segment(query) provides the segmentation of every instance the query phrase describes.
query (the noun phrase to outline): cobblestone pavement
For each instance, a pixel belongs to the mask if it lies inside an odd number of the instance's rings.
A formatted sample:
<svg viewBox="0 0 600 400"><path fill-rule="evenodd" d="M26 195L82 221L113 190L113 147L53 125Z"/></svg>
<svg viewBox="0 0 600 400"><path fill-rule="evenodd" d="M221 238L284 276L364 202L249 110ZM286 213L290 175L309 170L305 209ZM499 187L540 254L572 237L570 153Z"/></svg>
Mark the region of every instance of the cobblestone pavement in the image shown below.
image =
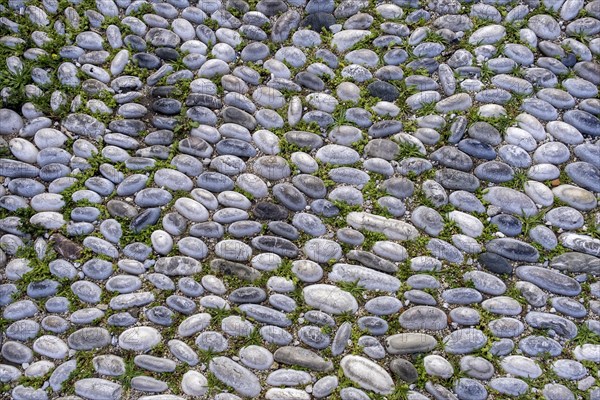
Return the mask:
<svg viewBox="0 0 600 400"><path fill-rule="evenodd" d="M599 400L600 326L600 141L600 0L390 0L204 0L40 0L0 0L0 398L19 400L207 399L478 400Z"/></svg>

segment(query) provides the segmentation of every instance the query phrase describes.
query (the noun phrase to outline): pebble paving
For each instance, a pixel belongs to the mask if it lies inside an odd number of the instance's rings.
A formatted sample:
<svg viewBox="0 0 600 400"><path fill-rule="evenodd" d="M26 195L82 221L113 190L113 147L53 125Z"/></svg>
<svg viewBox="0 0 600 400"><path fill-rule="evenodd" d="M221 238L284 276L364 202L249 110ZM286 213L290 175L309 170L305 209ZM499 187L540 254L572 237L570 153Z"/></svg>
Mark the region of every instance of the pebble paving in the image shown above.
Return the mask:
<svg viewBox="0 0 600 400"><path fill-rule="evenodd" d="M333 399L366 400L600 399L600 138L600 0L155 0L0 0L0 398L19 400Z"/></svg>

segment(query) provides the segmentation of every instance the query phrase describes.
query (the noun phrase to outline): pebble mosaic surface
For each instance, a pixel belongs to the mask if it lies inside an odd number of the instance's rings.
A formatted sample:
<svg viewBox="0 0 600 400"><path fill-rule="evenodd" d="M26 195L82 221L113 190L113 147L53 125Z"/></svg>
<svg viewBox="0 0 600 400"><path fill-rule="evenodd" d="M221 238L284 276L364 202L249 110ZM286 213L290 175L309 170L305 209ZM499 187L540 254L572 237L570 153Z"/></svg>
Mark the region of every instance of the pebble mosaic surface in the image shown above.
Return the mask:
<svg viewBox="0 0 600 400"><path fill-rule="evenodd" d="M0 398L19 400L213 399L472 400L600 400L600 324L600 99L600 0L390 0L165 0L0 0Z"/></svg>

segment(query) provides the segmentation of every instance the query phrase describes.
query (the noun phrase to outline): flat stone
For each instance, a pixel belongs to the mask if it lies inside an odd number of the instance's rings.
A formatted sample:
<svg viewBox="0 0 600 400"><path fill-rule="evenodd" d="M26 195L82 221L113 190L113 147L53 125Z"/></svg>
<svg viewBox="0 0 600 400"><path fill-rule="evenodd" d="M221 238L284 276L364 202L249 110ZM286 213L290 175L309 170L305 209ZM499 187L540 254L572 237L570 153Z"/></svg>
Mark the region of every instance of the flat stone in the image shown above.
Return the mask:
<svg viewBox="0 0 600 400"><path fill-rule="evenodd" d="M389 367L396 377L408 383L414 383L418 378L418 372L414 365L410 362L402 358L394 358L390 363Z"/></svg>
<svg viewBox="0 0 600 400"><path fill-rule="evenodd" d="M480 28L472 34L469 38L469 43L474 44L480 45L493 44L497 42L503 38L506 34L506 30L503 26L499 25L491 25Z"/></svg>
<svg viewBox="0 0 600 400"><path fill-rule="evenodd" d="M171 276L183 276L192 275L198 273L201 268L199 262L189 257L177 256L173 257L167 257L159 258L154 267L154 271Z"/></svg>
<svg viewBox="0 0 600 400"><path fill-rule="evenodd" d="M329 262L332 260L336 261L340 259L342 255L342 251L340 245L330 240L324 239L311 239L306 243L304 247L304 251L307 257L312 260L319 263L324 263Z"/></svg>
<svg viewBox="0 0 600 400"><path fill-rule="evenodd" d="M520 314L522 309L519 303L515 300L509 297L497 297L486 300L482 303L482 307L488 311L496 314L507 315L516 315Z"/></svg>
<svg viewBox="0 0 600 400"><path fill-rule="evenodd" d="M110 334L106 329L97 327L90 327L88 328L83 328L72 333L68 338L67 342L70 348L77 350L90 350L104 347L110 344Z"/></svg>
<svg viewBox="0 0 600 400"><path fill-rule="evenodd" d="M233 275L243 280L250 281L254 281L260 277L260 272L244 264L234 262L226 260L215 258L210 262L210 266L212 270L231 275Z"/></svg>
<svg viewBox="0 0 600 400"><path fill-rule="evenodd" d="M436 338L430 335L421 333L401 333L390 336L386 339L386 350L391 354L396 354L400 355L404 354L425 353L433 349L437 344Z"/></svg>
<svg viewBox="0 0 600 400"><path fill-rule="evenodd" d="M428 375L442 378L443 379L449 379L454 373L454 369L450 363L445 359L438 355L427 355L423 360L424 368Z"/></svg>
<svg viewBox="0 0 600 400"><path fill-rule="evenodd" d="M360 251L356 250L352 250L346 255L349 259L357 261L363 265L376 270L388 273L395 273L399 268L391 262L372 254L368 252Z"/></svg>
<svg viewBox="0 0 600 400"><path fill-rule="evenodd" d="M535 336L531 335L533 336L528 336L519 342L519 347L526 355L534 357L542 354L547 353L554 357L559 356L562 352L562 346L558 342L553 339L541 336Z"/></svg>
<svg viewBox="0 0 600 400"><path fill-rule="evenodd" d="M359 159L359 154L354 150L350 148L343 146L331 144L332 145L327 145L319 149L316 154L316 158L323 162L338 165L345 165L352 164L356 163Z"/></svg>
<svg viewBox="0 0 600 400"><path fill-rule="evenodd" d="M495 378L490 381L490 387L499 392L505 394L513 396L517 396L524 395L530 389L527 383L519 379L515 378Z"/></svg>
<svg viewBox="0 0 600 400"><path fill-rule="evenodd" d="M557 187L552 190L555 196L574 208L581 211L588 211L596 207L597 201L590 191L571 185L565 184Z"/></svg>
<svg viewBox="0 0 600 400"><path fill-rule="evenodd" d="M333 38L331 42L331 46L341 53L346 51L361 40L372 34L366 30L345 30L334 34Z"/></svg>
<svg viewBox="0 0 600 400"><path fill-rule="evenodd" d="M531 199L525 195L513 189L502 187L491 187L484 195L484 199L499 207L502 211L520 216L525 215L529 216L537 214L537 209Z"/></svg>
<svg viewBox="0 0 600 400"><path fill-rule="evenodd" d="M567 319L553 314L531 311L526 316L526 322L535 328L544 329L552 329L559 335L569 339L575 337L577 334L578 329L574 323Z"/></svg>
<svg viewBox="0 0 600 400"><path fill-rule="evenodd" d="M55 336L51 335L43 335L35 340L32 347L35 352L46 357L54 359L62 359L66 357L68 352L68 347L66 343L61 339Z"/></svg>
<svg viewBox="0 0 600 400"><path fill-rule="evenodd" d="M377 290L393 292L397 291L400 286L400 281L393 276L364 267L350 264L338 264L334 264L332 271L329 274L329 279L335 282L343 281L344 282L355 282L361 286L368 290Z"/></svg>
<svg viewBox="0 0 600 400"><path fill-rule="evenodd" d="M542 39L551 40L556 39L560 34L560 28L557 22L550 16L546 14L540 14L530 18L528 23L528 27L535 32L538 37Z"/></svg>
<svg viewBox="0 0 600 400"><path fill-rule="evenodd" d="M484 385L478 381L473 379L467 378L460 378L454 386L454 390L457 394L461 398L476 400L482 400L487 399L488 393Z"/></svg>
<svg viewBox="0 0 600 400"><path fill-rule="evenodd" d="M75 382L75 393L85 398L93 399L100 399L115 400L120 398L123 390L121 385L104 379L96 378L84 378Z"/></svg>
<svg viewBox="0 0 600 400"><path fill-rule="evenodd" d="M532 360L526 357L520 356L509 356L502 359L501 366L506 372L516 376L528 378L535 378L539 377L542 373L542 369Z"/></svg>
<svg viewBox="0 0 600 400"><path fill-rule="evenodd" d="M487 342L487 337L479 330L471 328L458 330L445 337L443 341L445 350L446 351L452 354L465 354L473 352L483 347Z"/></svg>
<svg viewBox="0 0 600 400"><path fill-rule="evenodd" d="M490 362L483 358L474 356L467 355L461 358L460 363L460 370L467 375L476 379L486 380L491 378L494 374L494 366Z"/></svg>
<svg viewBox="0 0 600 400"><path fill-rule="evenodd" d="M497 239L493 239L486 245L488 252L495 253L508 259L516 261L537 262L539 257L539 251L527 243L521 241L516 239L506 238L501 238Z"/></svg>
<svg viewBox="0 0 600 400"><path fill-rule="evenodd" d="M257 377L249 370L232 360L226 357L215 357L210 361L209 366L210 371L215 375L215 377L225 384L233 388L238 393L243 396L250 397L258 396L261 391L261 386Z"/></svg>
<svg viewBox="0 0 600 400"><path fill-rule="evenodd" d="M395 240L411 240L417 237L418 231L413 226L401 221L395 221L377 215L361 212L350 212L346 219L348 224L354 228L360 230L364 229L385 234L388 239Z"/></svg>
<svg viewBox="0 0 600 400"><path fill-rule="evenodd" d="M447 315L442 311L433 307L427 306L415 306L402 313L399 319L401 325L406 329L414 329L439 330L445 329L447 325Z"/></svg>
<svg viewBox="0 0 600 400"><path fill-rule="evenodd" d="M582 364L575 360L559 359L553 362L552 367L553 371L560 377L566 379L577 380L581 379L587 375L587 370Z"/></svg>
<svg viewBox="0 0 600 400"><path fill-rule="evenodd" d="M481 271L469 271L463 275L463 281L467 282L468 281L472 282L476 289L483 293L485 293L498 296L503 294L506 290L506 286L502 280L495 276L485 272Z"/></svg>
<svg viewBox="0 0 600 400"><path fill-rule="evenodd" d="M143 326L141 327L132 328L125 331L119 336L119 345L126 350L141 351L146 351L156 346L160 342L161 338L159 331L154 328Z"/></svg>
<svg viewBox="0 0 600 400"><path fill-rule="evenodd" d="M575 252L567 252L553 258L550 263L550 267L563 271L577 273L588 273L595 274L600 273L598 268L600 267L600 259L591 255Z"/></svg>
<svg viewBox="0 0 600 400"><path fill-rule="evenodd" d="M33 359L33 352L26 346L20 343L13 341L8 341L3 344L1 353L3 358L10 362L21 364L24 363L30 363Z"/></svg>
<svg viewBox="0 0 600 400"><path fill-rule="evenodd" d="M282 327L286 327L291 325L291 320L288 319L284 313L280 312L268 307L260 305L254 304L243 304L238 307L243 313L252 318L260 322Z"/></svg>
<svg viewBox="0 0 600 400"><path fill-rule="evenodd" d="M596 256L600 255L600 240L591 237L586 235L581 235L573 233L564 233L559 236L560 242L566 247L570 249L591 255Z"/></svg>
<svg viewBox="0 0 600 400"><path fill-rule="evenodd" d="M94 138L104 134L105 125L93 117L85 114L71 114L63 120L62 125L68 130L78 135Z"/></svg>
<svg viewBox="0 0 600 400"><path fill-rule="evenodd" d="M3 107L0 111L0 120L3 120L2 128L0 128L0 135L8 135L17 134L24 125L22 118L14 111Z"/></svg>
<svg viewBox="0 0 600 400"><path fill-rule="evenodd" d="M498 274L512 274L513 268L507 259L497 254L491 253L483 253L478 256L478 260L483 267L491 272Z"/></svg>
<svg viewBox="0 0 600 400"><path fill-rule="evenodd" d="M570 296L577 296L581 291L581 287L577 281L557 271L550 269L534 266L521 266L516 269L516 275L521 279L532 283L544 289L556 294Z"/></svg>
<svg viewBox="0 0 600 400"><path fill-rule="evenodd" d="M287 346L277 349L273 355L275 360L275 361L289 365L294 365L310 369L316 371L328 371L334 368L331 361L327 361L313 351L298 347Z"/></svg>
<svg viewBox="0 0 600 400"><path fill-rule="evenodd" d="M479 291L471 288L455 288L453 289L447 289L443 291L442 296L443 299L450 304L456 304L465 305L477 303L481 302L483 297Z"/></svg>
<svg viewBox="0 0 600 400"><path fill-rule="evenodd" d="M356 312L358 305L355 299L351 294L340 289L335 286L322 284L306 286L303 291L305 302L312 307L317 308L328 313L339 314L346 312Z"/></svg>
<svg viewBox="0 0 600 400"><path fill-rule="evenodd" d="M359 356L348 355L343 358L340 364L345 376L365 389L373 391L380 394L388 394L392 392L394 387L393 381L389 374L381 367L377 364L363 357Z"/></svg>
<svg viewBox="0 0 600 400"><path fill-rule="evenodd" d="M196 371L190 370L185 373L182 378L181 387L184 393L190 396L201 396L205 395L208 390L207 379L200 373Z"/></svg>

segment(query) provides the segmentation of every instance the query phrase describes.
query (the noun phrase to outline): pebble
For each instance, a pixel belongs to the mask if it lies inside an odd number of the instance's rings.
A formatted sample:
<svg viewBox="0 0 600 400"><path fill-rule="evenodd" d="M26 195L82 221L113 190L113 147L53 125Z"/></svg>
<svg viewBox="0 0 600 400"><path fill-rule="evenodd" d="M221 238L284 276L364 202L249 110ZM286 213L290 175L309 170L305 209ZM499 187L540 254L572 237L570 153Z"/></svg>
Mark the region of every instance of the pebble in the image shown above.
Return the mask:
<svg viewBox="0 0 600 400"><path fill-rule="evenodd" d="M3 122L2 127L0 130L0 135L9 135L18 133L21 128L25 125L22 119L19 114L14 111L9 109L4 108L0 110L0 118Z"/></svg>
<svg viewBox="0 0 600 400"><path fill-rule="evenodd" d="M526 357L522 356L508 356L503 359L501 363L501 367L508 373L517 376L527 378L535 378L539 377L542 373L541 368L532 360Z"/></svg>
<svg viewBox="0 0 600 400"><path fill-rule="evenodd" d="M75 383L75 393L86 398L96 398L117 399L121 397L123 389L122 389L121 385L101 378L86 378L80 380Z"/></svg>
<svg viewBox="0 0 600 400"><path fill-rule="evenodd" d="M105 347L110 344L110 335L107 329L90 327L91 328L83 328L72 333L68 338L68 343L69 347L78 350L88 350Z"/></svg>
<svg viewBox="0 0 600 400"><path fill-rule="evenodd" d="M236 392L243 396L253 397L259 394L261 390L261 387L258 378L250 371L227 357L214 357L209 364L210 371L222 382L234 388Z"/></svg>
<svg viewBox="0 0 600 400"><path fill-rule="evenodd" d="M501 393L513 396L519 396L524 394L528 391L529 387L527 383L517 378L495 378L490 381L490 386L495 390Z"/></svg>
<svg viewBox="0 0 600 400"><path fill-rule="evenodd" d="M356 282L368 290L380 290L394 292L400 287L400 282L397 278L368 268L349 264L334 264L332 272L329 274L329 278L335 282Z"/></svg>
<svg viewBox="0 0 600 400"><path fill-rule="evenodd" d="M529 234L530 238L541 245L546 249L553 249L557 246L558 242L552 230L547 227L539 225L530 230Z"/></svg>
<svg viewBox="0 0 600 400"><path fill-rule="evenodd" d="M119 345L125 349L137 351L146 351L157 345L161 339L160 333L154 328L141 326L143 327L132 328L125 331L119 335Z"/></svg>
<svg viewBox="0 0 600 400"><path fill-rule="evenodd" d="M394 385L392 378L383 368L371 361L363 357L359 356L348 355L343 358L340 364L345 376L356 383L363 388L381 394L388 394L392 392Z"/></svg>
<svg viewBox="0 0 600 400"><path fill-rule="evenodd" d="M582 379L587 373L586 368L582 364L575 360L559 359L554 361L552 365L553 370L559 377L574 380Z"/></svg>
<svg viewBox="0 0 600 400"><path fill-rule="evenodd" d="M578 282L560 272L533 266L522 266L516 269L516 274L519 278L532 283L552 293L569 296L575 296L580 293L581 288Z"/></svg>
<svg viewBox="0 0 600 400"><path fill-rule="evenodd" d="M46 357L54 359L62 359L66 357L68 352L68 347L66 343L59 338L55 336L49 335L43 335L35 340L32 347L35 352Z"/></svg>
<svg viewBox="0 0 600 400"><path fill-rule="evenodd" d="M539 354L546 353L550 354L555 357L561 354L562 350L562 346L557 342L551 338L547 338L540 336L529 336L519 341L519 347L526 355L533 356L538 356Z"/></svg>
<svg viewBox="0 0 600 400"><path fill-rule="evenodd" d="M452 354L463 354L470 353L483 347L487 341L487 337L479 330L471 328L459 330L453 332L448 336L444 338L444 346L446 351Z"/></svg>
<svg viewBox="0 0 600 400"><path fill-rule="evenodd" d="M352 295L332 285L318 284L307 286L303 291L304 299L308 305L329 313L336 314L340 314L347 311L354 312L359 308L356 301Z"/></svg>
<svg viewBox="0 0 600 400"><path fill-rule="evenodd" d="M483 384L474 379L466 378L460 378L456 384L455 383L454 389L458 396L465 399L482 400L487 398L488 392Z"/></svg>
<svg viewBox="0 0 600 400"><path fill-rule="evenodd" d="M400 324L406 329L443 330L447 325L447 318L443 311L429 306L415 306L403 312L400 316Z"/></svg>
<svg viewBox="0 0 600 400"><path fill-rule="evenodd" d="M559 335L568 338L574 337L577 333L577 328L574 323L562 317L542 312L529 312L526 317L526 321L529 325L543 329L552 329Z"/></svg>
<svg viewBox="0 0 600 400"><path fill-rule="evenodd" d="M326 397L330 394L337 388L338 384L338 378L334 376L327 376L320 379L314 384L312 393L314 397L318 398L322 398Z"/></svg>

